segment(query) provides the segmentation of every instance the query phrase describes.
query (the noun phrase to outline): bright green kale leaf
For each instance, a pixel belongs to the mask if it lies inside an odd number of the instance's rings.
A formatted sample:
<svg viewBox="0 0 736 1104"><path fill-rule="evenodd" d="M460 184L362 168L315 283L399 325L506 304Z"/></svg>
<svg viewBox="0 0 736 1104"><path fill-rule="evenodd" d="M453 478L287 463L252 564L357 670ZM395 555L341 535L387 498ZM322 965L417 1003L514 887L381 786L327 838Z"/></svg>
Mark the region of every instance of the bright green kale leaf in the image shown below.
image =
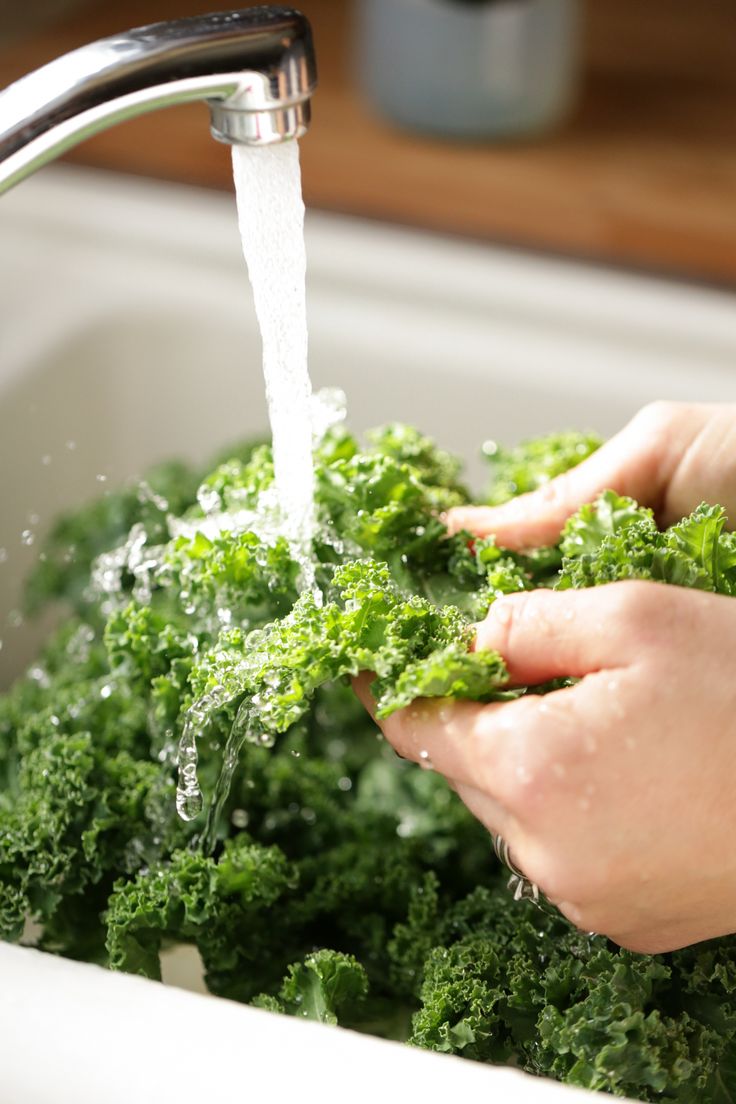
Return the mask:
<svg viewBox="0 0 736 1104"><path fill-rule="evenodd" d="M633 500L605 490L593 503L584 505L566 524L561 541L563 564L557 584L558 589L593 586L630 578L646 579L732 595L736 586L736 549L733 534L724 532L726 517L722 507L702 504L691 514L665 531L658 530L652 511L638 506Z"/></svg>
<svg viewBox="0 0 736 1104"><path fill-rule="evenodd" d="M217 688L229 699L242 698L252 706L252 735L256 739L284 732L304 716L319 685L365 670L376 672L375 691L379 716L386 716L421 692L425 696L454 696L488 701L508 680L500 657L489 652L468 653L472 633L460 612L452 607L438 608L425 598L405 597L392 581L387 567L369 560L351 562L334 570L326 602L320 604L312 593L304 592L286 617L246 636L236 630L222 633L215 647L192 669L192 688L200 699Z"/></svg>
<svg viewBox="0 0 736 1104"><path fill-rule="evenodd" d="M518 495L532 491L578 464L597 449L603 442L596 434L571 432L562 432L526 441L512 448L505 448L492 441L487 441L482 448L490 467L490 485L486 500L489 505L498 505Z"/></svg>

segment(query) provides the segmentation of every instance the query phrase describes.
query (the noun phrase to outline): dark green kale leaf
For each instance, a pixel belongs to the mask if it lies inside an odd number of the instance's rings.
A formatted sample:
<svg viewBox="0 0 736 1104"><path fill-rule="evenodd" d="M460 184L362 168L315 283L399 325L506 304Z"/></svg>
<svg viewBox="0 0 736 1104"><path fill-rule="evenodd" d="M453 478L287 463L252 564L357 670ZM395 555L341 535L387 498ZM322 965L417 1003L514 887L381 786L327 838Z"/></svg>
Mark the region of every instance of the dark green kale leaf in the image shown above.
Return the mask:
<svg viewBox="0 0 736 1104"><path fill-rule="evenodd" d="M485 1061L510 1062L532 1073L554 1076L567 1083L640 1099L689 1101L702 1090L713 1091L717 1100L716 1085L728 1078L734 1028L727 996L720 981L732 962L734 940L726 940L666 956L638 956L616 948L600 937L584 937L553 912L541 912L513 903L499 890L477 890L444 914L444 928L426 962L421 992L422 1006L414 1018L412 1043ZM688 978L693 975L692 952L705 954L703 977L696 985L709 1007L699 1007L688 991ZM728 1023L718 1018L717 1007L724 1008L724 997Z"/></svg>
<svg viewBox="0 0 736 1104"><path fill-rule="evenodd" d="M309 1019L318 1022L334 1025L338 1023L338 1012L355 1015L356 1007L368 993L368 979L365 970L354 956L331 950L323 949L307 955L303 961L291 964L277 997L262 995L251 1002L257 1006Z"/></svg>
<svg viewBox="0 0 736 1104"><path fill-rule="evenodd" d="M167 939L197 944L213 991L225 992L236 979L245 1000L259 990L275 951L269 945L275 931L270 908L296 884L296 872L278 847L265 848L253 843L244 835L227 843L218 861L192 851L174 851L167 862L143 870L132 880L121 880L115 885L106 915L108 960L113 968L160 979L160 952ZM282 973L285 965L277 950L277 964L270 972Z"/></svg>

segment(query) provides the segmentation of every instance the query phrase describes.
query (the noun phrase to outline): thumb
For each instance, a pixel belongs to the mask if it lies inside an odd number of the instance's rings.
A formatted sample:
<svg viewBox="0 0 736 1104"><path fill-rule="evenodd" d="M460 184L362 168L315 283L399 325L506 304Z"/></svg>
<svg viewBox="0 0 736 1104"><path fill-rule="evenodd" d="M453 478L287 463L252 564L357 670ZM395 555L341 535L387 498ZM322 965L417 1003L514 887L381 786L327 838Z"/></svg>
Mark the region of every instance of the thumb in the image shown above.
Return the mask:
<svg viewBox="0 0 736 1104"><path fill-rule="evenodd" d="M477 626L476 650L494 649L505 659L512 683L519 685L534 685L559 677L580 677L600 670L630 666L636 656L632 643L640 634L642 624L656 622L656 611L652 608L661 600L663 587L651 582L626 581L595 588L556 592L544 589L502 597L493 604L485 620Z"/></svg>

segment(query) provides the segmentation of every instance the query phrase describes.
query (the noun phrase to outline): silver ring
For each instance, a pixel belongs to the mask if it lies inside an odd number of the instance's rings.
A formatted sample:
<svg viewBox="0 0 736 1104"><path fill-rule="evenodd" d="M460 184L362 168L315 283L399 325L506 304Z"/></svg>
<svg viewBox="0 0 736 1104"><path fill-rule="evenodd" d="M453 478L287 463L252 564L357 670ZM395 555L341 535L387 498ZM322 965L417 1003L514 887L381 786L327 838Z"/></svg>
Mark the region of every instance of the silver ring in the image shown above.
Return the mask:
<svg viewBox="0 0 736 1104"><path fill-rule="evenodd" d="M531 900L536 904L540 904L540 892L538 886L527 878L513 860L508 842L500 835L492 835L493 847L497 857L507 868L512 873L507 885L513 893L514 900Z"/></svg>

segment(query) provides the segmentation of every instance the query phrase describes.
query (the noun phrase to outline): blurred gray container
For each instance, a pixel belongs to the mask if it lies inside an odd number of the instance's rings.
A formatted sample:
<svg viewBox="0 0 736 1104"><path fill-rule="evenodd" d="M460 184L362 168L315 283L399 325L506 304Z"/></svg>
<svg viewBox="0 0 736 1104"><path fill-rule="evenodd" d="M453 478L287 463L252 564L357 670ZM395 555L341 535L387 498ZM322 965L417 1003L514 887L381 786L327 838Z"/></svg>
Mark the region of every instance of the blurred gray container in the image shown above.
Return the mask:
<svg viewBox="0 0 736 1104"><path fill-rule="evenodd" d="M499 138L535 134L551 128L563 118L571 105L577 82L580 12L578 0L358 0L357 59L360 83L365 94L381 113L402 126L433 134L465 138Z"/></svg>

